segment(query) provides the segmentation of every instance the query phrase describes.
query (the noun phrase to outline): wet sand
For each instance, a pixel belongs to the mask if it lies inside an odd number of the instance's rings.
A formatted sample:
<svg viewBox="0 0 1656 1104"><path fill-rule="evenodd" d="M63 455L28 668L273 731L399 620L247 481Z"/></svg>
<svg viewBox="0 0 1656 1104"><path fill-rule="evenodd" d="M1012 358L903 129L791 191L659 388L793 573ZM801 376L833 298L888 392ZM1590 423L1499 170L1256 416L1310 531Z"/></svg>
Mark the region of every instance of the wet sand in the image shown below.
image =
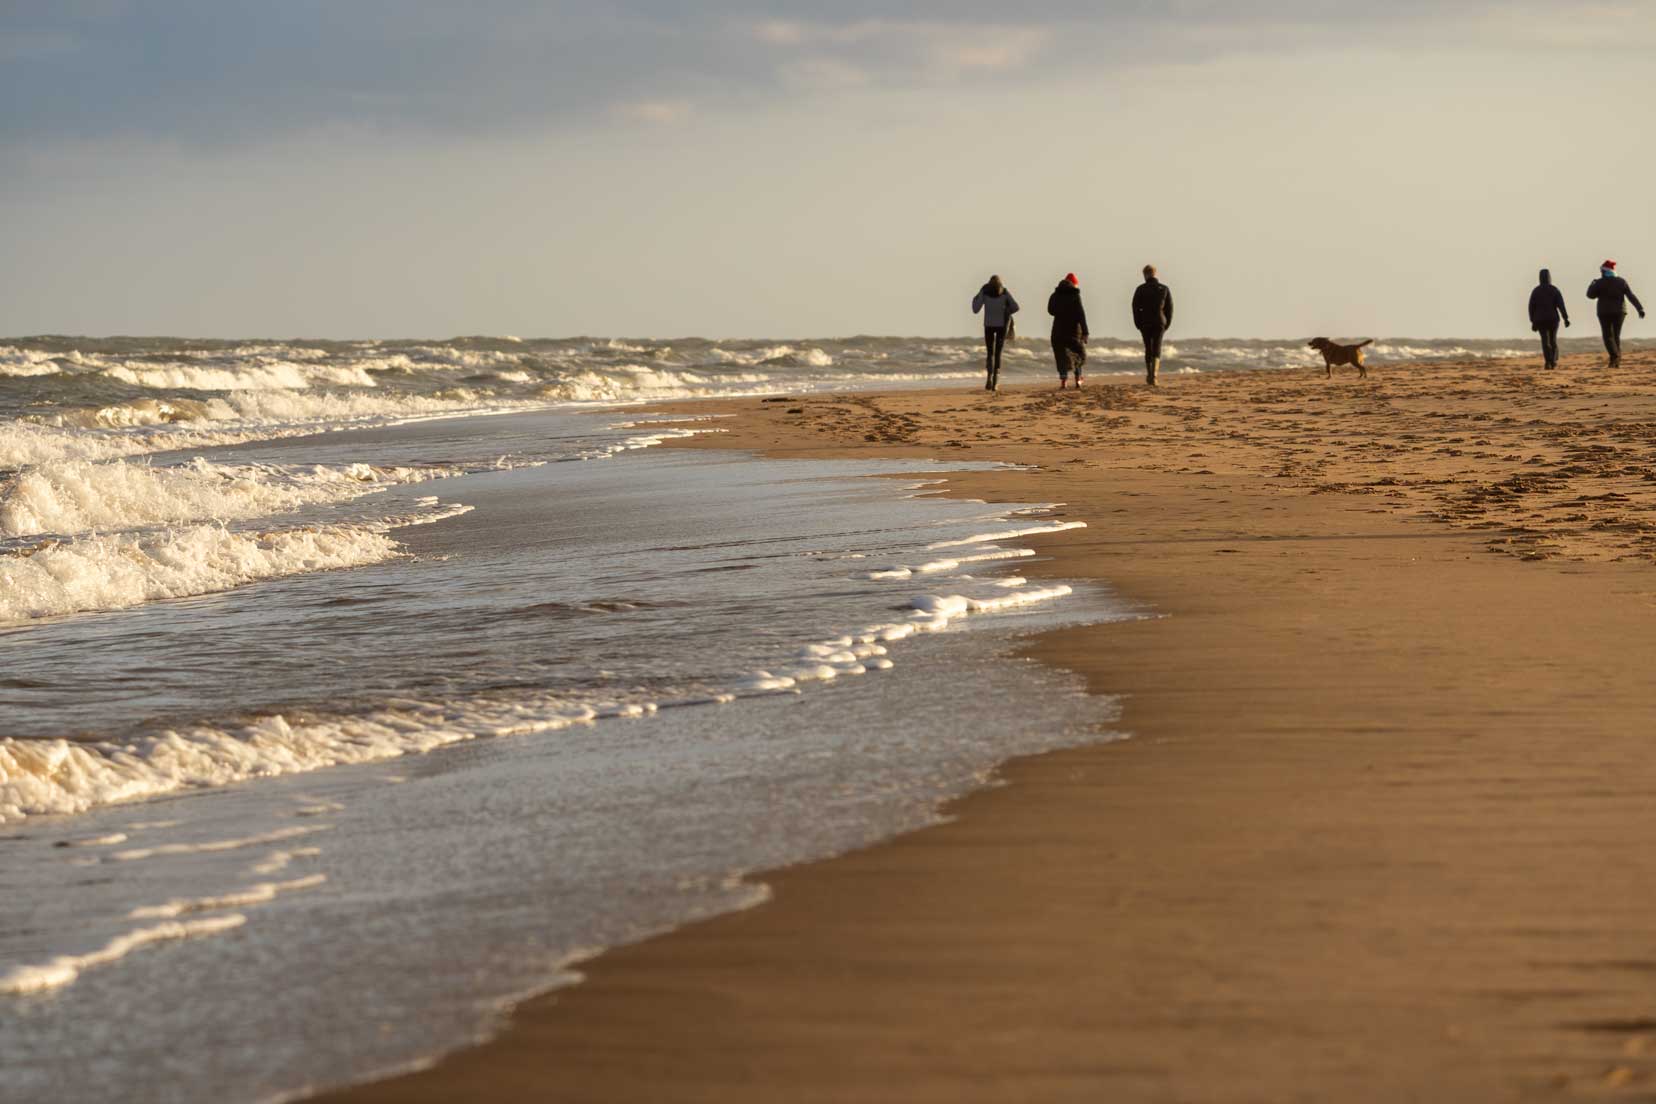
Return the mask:
<svg viewBox="0 0 1656 1104"><path fill-rule="evenodd" d="M1632 353L1613 374L1580 357L1547 374L1529 362L1377 368L1368 382L1295 372L1173 377L1158 391L1097 380L1078 395L1021 383L1000 394L931 392L696 404L685 412L736 414L687 447L753 447L784 455L920 455L1008 460L1034 467L954 479L956 494L1059 502L1091 528L1041 540L1051 559L1024 573L1099 579L1147 612L1146 620L1051 633L1032 650L1123 699L1125 741L1008 764L1007 783L954 805L952 822L845 857L766 875L774 901L607 954L584 967L586 983L521 1005L498 1041L451 1056L429 1071L337 1094L349 1101L1498 1101L1559 1098L1656 1099L1656 680L1656 354Z"/></svg>

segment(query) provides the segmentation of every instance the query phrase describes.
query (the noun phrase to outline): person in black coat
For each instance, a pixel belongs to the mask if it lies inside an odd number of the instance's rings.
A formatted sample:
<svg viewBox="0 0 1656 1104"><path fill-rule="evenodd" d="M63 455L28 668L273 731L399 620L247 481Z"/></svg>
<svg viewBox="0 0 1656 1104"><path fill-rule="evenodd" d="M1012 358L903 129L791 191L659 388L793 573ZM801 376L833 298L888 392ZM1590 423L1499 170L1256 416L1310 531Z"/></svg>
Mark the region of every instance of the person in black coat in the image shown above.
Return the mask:
<svg viewBox="0 0 1656 1104"><path fill-rule="evenodd" d="M1076 275L1070 272L1057 286L1049 297L1048 312L1053 317L1051 338L1061 390L1066 387L1069 376L1073 374L1078 390L1082 385L1085 347L1090 335L1084 307L1082 303Z"/></svg>
<svg viewBox="0 0 1656 1104"><path fill-rule="evenodd" d="M1144 281L1136 291L1132 301L1134 323L1144 340L1146 367L1146 383L1156 387L1163 335L1170 328L1173 317L1173 301L1170 289L1158 281L1156 266L1146 265L1143 269Z"/></svg>
<svg viewBox="0 0 1656 1104"><path fill-rule="evenodd" d="M1559 353L1557 340L1561 316L1565 327L1569 326L1570 322L1564 298L1558 288L1552 284L1550 269L1541 269L1539 275L1539 284L1532 292L1529 299L1528 310L1532 330L1540 334L1546 370L1557 368Z"/></svg>
<svg viewBox="0 0 1656 1104"><path fill-rule="evenodd" d="M1645 310L1625 279L1616 274L1616 261L1607 259L1601 267L1601 276L1588 287L1587 297L1598 301L1597 312L1603 339L1609 358L1609 368L1619 367L1621 334L1626 316L1626 303L1630 302L1636 308L1641 319L1645 317Z"/></svg>

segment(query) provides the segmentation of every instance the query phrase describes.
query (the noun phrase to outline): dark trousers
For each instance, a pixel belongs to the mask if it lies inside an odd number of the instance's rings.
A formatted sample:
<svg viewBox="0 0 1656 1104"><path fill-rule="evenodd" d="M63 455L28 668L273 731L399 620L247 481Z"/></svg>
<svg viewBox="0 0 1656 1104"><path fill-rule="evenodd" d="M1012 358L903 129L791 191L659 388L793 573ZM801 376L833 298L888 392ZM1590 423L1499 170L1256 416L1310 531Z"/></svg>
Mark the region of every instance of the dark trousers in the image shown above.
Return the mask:
<svg viewBox="0 0 1656 1104"><path fill-rule="evenodd" d="M1558 339L1559 323L1555 321L1549 324L1539 324L1537 330L1540 335L1542 345L1545 367L1550 368L1556 367L1559 358Z"/></svg>
<svg viewBox="0 0 1656 1104"><path fill-rule="evenodd" d="M1079 380L1082 376L1086 353L1083 347L1060 340L1052 341L1057 371L1061 379L1065 379L1072 374Z"/></svg>
<svg viewBox="0 0 1656 1104"><path fill-rule="evenodd" d="M1620 343L1621 333L1625 319L1625 314L1610 316L1600 316L1599 321L1604 344L1612 363L1619 363L1621 351Z"/></svg>
<svg viewBox="0 0 1656 1104"><path fill-rule="evenodd" d="M985 327L986 361L986 369L988 380L991 384L997 381L1002 359L1002 354L1006 337L1006 327Z"/></svg>
<svg viewBox="0 0 1656 1104"><path fill-rule="evenodd" d="M1163 334L1162 330L1142 330L1141 334L1144 342L1146 363L1147 367L1160 359Z"/></svg>

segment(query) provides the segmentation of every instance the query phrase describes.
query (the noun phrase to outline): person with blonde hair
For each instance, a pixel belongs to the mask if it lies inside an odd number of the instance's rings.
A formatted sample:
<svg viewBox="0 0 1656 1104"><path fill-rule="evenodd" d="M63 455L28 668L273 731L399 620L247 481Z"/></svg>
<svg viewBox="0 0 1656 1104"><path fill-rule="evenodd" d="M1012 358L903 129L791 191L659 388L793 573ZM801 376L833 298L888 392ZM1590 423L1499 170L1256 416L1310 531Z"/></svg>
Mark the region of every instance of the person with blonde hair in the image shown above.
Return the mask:
<svg viewBox="0 0 1656 1104"><path fill-rule="evenodd" d="M992 275L972 300L973 314L982 313L984 318L986 353L986 390L997 390L1003 349L1009 333L1013 316L1020 308L1017 302L998 275Z"/></svg>

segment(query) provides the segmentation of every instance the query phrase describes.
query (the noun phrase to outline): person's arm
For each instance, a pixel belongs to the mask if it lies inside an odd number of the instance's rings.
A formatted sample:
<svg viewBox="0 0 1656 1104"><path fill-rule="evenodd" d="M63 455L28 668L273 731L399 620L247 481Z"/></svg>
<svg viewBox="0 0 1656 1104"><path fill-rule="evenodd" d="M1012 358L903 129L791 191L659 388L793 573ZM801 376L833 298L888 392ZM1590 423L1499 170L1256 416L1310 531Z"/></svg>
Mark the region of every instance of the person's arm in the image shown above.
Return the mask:
<svg viewBox="0 0 1656 1104"><path fill-rule="evenodd" d="M1164 328L1170 330L1174 315L1174 301L1170 288L1165 288L1165 317Z"/></svg>
<svg viewBox="0 0 1656 1104"><path fill-rule="evenodd" d="M1056 290L1049 295L1048 306L1048 314L1052 316L1057 316L1057 309L1058 293Z"/></svg>
<svg viewBox="0 0 1656 1104"><path fill-rule="evenodd" d="M1646 313L1641 303L1629 285L1627 288L1627 297L1637 310L1641 318L1644 318Z"/></svg>
<svg viewBox="0 0 1656 1104"><path fill-rule="evenodd" d="M1086 317L1084 306L1078 303L1079 317L1082 342L1085 344L1090 337L1090 331Z"/></svg>
<svg viewBox="0 0 1656 1104"><path fill-rule="evenodd" d="M984 305L984 296L981 291L974 296L972 303L972 309L974 314L980 313Z"/></svg>
<svg viewBox="0 0 1656 1104"><path fill-rule="evenodd" d="M1554 286L1553 293L1555 303L1562 316L1564 324L1567 328L1571 325L1566 302L1560 291Z"/></svg>
<svg viewBox="0 0 1656 1104"><path fill-rule="evenodd" d="M1004 293L1007 301L1007 313L1008 317L1016 313L1020 310L1020 306L1012 295L1009 290Z"/></svg>
<svg viewBox="0 0 1656 1104"><path fill-rule="evenodd" d="M1134 292L1131 308L1135 328L1141 331L1144 329L1145 313L1145 307L1143 303L1143 288Z"/></svg>
<svg viewBox="0 0 1656 1104"><path fill-rule="evenodd" d="M1589 286L1586 293L1586 297L1590 299L1598 299L1601 280L1595 279Z"/></svg>

